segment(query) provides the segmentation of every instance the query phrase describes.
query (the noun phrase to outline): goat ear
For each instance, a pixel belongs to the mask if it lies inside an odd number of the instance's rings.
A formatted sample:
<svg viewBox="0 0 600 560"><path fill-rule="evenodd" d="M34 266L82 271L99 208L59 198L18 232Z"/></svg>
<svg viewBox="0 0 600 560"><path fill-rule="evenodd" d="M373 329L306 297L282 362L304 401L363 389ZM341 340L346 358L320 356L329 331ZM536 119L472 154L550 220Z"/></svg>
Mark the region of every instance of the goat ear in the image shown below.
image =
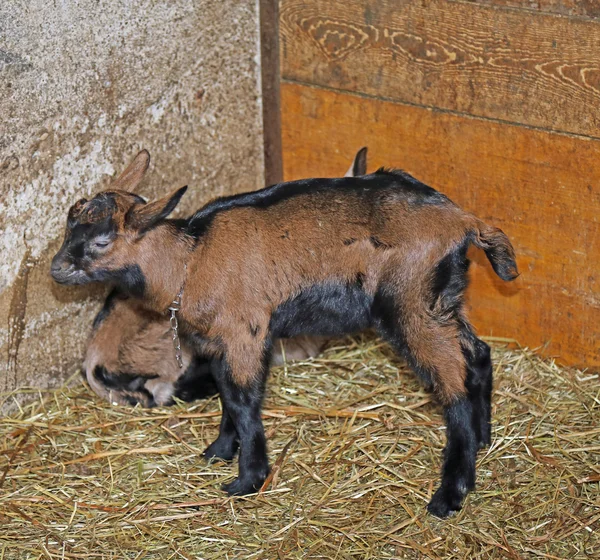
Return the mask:
<svg viewBox="0 0 600 560"><path fill-rule="evenodd" d="M136 188L143 178L148 168L150 161L150 154L146 149L140 151L129 165L117 178L111 185L111 189L115 189L127 191L132 191Z"/></svg>
<svg viewBox="0 0 600 560"><path fill-rule="evenodd" d="M184 186L177 190L173 193L159 200L145 204L134 204L128 211L125 217L125 224L127 228L135 229L141 234L146 232L168 216L175 208L186 191L188 186Z"/></svg>
<svg viewBox="0 0 600 560"><path fill-rule="evenodd" d="M357 153L350 167L344 176L347 177L355 177L367 174L366 173L367 167L367 147L362 147Z"/></svg>
<svg viewBox="0 0 600 560"><path fill-rule="evenodd" d="M68 210L67 225L68 228L73 228L76 224L79 217L85 205L88 201L84 198L77 200L77 202Z"/></svg>

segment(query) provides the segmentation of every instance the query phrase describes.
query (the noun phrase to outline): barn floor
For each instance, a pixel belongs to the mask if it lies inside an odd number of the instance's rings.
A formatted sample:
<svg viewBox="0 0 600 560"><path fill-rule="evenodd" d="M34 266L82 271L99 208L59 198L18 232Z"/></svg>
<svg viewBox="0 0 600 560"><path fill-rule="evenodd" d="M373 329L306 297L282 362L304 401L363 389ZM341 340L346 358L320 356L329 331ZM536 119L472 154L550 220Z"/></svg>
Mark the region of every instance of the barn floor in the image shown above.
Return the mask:
<svg viewBox="0 0 600 560"><path fill-rule="evenodd" d="M217 489L237 472L237 465L205 464L198 456L218 432L218 400L164 409L128 409L101 402L82 384L50 393L13 416L0 419L0 559L17 558L208 558L279 559L307 558L372 559L395 558L544 558L600 558L600 375L563 369L526 351L509 351L495 344L494 446L479 455L478 486L459 514L443 522L427 515L424 508L437 483L444 437L439 410L402 364L394 360L386 346L368 337L351 339L327 351L321 359L274 370L264 409L274 475L268 490L259 496L231 500Z"/></svg>

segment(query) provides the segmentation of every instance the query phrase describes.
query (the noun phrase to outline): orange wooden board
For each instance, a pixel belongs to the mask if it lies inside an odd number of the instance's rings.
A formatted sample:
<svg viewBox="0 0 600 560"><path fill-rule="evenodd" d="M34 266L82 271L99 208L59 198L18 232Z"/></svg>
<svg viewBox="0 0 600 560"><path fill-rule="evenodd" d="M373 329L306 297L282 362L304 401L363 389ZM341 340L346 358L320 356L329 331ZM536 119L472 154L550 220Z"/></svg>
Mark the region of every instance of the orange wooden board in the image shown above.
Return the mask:
<svg viewBox="0 0 600 560"><path fill-rule="evenodd" d="M523 345L534 347L543 346L544 354L559 357L562 362L587 367L600 367L600 141L585 139L433 111L416 107L284 82L281 89L284 174L287 180L314 175L316 169L324 176L335 176L343 169L359 147L369 145L369 170L381 165L400 167L450 196L458 204L507 232L517 250L521 277L511 284L505 284L495 277L484 256L477 252L472 271L472 317L481 334L517 339Z"/></svg>
<svg viewBox="0 0 600 560"><path fill-rule="evenodd" d="M479 4L440 0L416 1L380 0L373 2L362 0L282 0L280 12L280 28L282 75L284 79L352 92L359 92L382 98L548 129L600 138L600 22L589 19L560 17L538 12L500 8Z"/></svg>

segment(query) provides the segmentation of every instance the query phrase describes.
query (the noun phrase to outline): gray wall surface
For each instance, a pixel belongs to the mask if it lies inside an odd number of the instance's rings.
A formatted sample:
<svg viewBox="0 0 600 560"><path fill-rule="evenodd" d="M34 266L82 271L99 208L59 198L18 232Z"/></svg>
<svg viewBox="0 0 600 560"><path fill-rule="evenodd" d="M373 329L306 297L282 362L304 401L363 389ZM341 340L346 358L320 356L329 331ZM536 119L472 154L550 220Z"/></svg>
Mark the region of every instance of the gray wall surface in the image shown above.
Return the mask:
<svg viewBox="0 0 600 560"><path fill-rule="evenodd" d="M151 168L138 193L151 198L183 184L190 185L179 214L190 212L212 196L259 188L264 182L258 1L229 0L77 0L49 2L42 0L2 0L0 8L0 314L0 406L7 393L22 386L51 387L63 383L81 362L86 335L105 290L97 288L67 288L53 284L48 272L50 259L61 243L68 208L76 199L103 190L141 148L147 148L152 156Z"/></svg>

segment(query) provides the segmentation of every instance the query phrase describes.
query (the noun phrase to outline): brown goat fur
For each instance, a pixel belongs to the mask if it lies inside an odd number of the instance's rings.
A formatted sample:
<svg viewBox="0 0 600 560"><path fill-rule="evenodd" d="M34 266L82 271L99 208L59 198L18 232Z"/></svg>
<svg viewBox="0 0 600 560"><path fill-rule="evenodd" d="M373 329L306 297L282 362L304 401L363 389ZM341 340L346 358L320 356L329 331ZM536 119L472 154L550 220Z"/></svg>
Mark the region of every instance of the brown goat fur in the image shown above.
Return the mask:
<svg viewBox="0 0 600 560"><path fill-rule="evenodd" d="M151 406L155 404L167 404L170 400L173 386L181 374L180 369L174 359L169 324L160 314L146 310L136 298L118 299L118 295L110 295L115 301L106 320L93 331L88 344L84 366L87 381L96 394L114 403L125 404L134 404L139 402L142 406ZM146 379L144 385L145 391L135 390L127 384L117 390L107 383L103 383L97 369L100 365L108 372L137 379L142 371ZM191 365L192 355L186 348L183 354L183 362L185 370Z"/></svg>
<svg viewBox="0 0 600 560"><path fill-rule="evenodd" d="M185 339L181 339L182 367L176 363L169 318L165 315L149 312L143 306L138 299L127 297L112 290L97 316L88 342L84 364L84 375L89 385L96 394L112 403L124 405L139 405L147 407L172 404L175 398L188 401L213 395L217 392L210 369L210 362L198 353ZM328 337L301 336L274 341L270 364L280 365L287 361L301 360L317 356L328 341ZM357 176L366 174L367 160L367 148L362 148L357 153L345 176ZM139 183L147 166L147 152L142 152L135 170L128 174L135 184ZM117 179L118 184L123 184L125 180ZM149 204L143 207L148 211Z"/></svg>
<svg viewBox="0 0 600 560"><path fill-rule="evenodd" d="M186 402L216 394L217 390L210 372L210 363L185 340L181 340L182 368L176 363L169 319L163 315L148 311L137 299L121 297L111 291L107 316L93 328L88 341L83 366L84 375L91 389L100 397L114 404L127 405L140 405L144 407L172 405L175 397ZM271 358L271 365L281 365L287 361L303 360L317 356L328 341L328 337L299 336L275 341ZM189 380L182 378L186 375L193 378ZM106 305L99 315L106 309Z"/></svg>
<svg viewBox="0 0 600 560"><path fill-rule="evenodd" d="M206 451L204 456L231 459L240 446L239 477L225 488L232 494L243 494L259 490L269 470L260 411L273 339L301 334L335 335L374 327L436 392L444 407L448 436L441 482L428 507L430 512L443 517L460 508L465 494L474 487L476 450L490 442L490 408L492 373L489 347L476 337L465 316L463 297L467 282L467 249L471 243L484 249L498 276L508 281L518 276L514 252L506 235L456 206L448 198L403 172L382 170L364 177L337 179L313 179L280 184L255 192L214 200L184 222L165 220L185 191L185 187L149 206L118 190L100 194L77 211L102 217L93 223L69 220L64 243L52 262L52 274L56 281L71 284L110 280L143 303L145 309L163 314L177 294L183 293L179 316L182 332L201 354L213 357L216 383L224 406L219 437ZM99 208L112 210L109 217Z"/></svg>

